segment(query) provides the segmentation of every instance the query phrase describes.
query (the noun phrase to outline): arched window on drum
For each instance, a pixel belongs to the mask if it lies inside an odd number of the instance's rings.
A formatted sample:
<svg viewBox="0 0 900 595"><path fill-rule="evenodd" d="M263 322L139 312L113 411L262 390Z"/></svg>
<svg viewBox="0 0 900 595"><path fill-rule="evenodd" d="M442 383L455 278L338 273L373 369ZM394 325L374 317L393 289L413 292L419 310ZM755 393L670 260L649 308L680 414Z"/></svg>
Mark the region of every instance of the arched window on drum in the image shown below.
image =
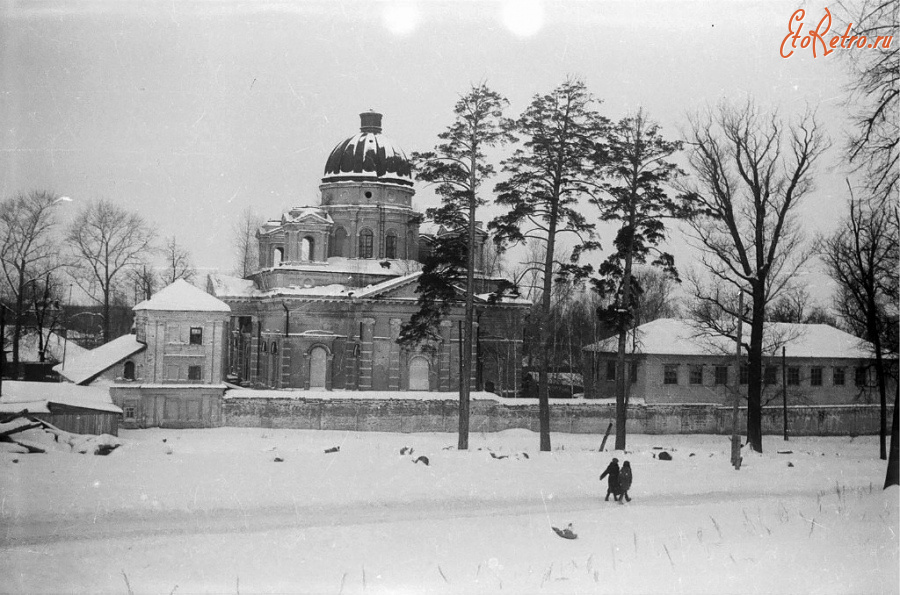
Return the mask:
<svg viewBox="0 0 900 595"><path fill-rule="evenodd" d="M374 247L374 235L372 231L368 229L361 230L359 235L358 258L370 259L374 257L373 249Z"/></svg>
<svg viewBox="0 0 900 595"><path fill-rule="evenodd" d="M390 259L396 259L397 257L398 236L394 230L389 230L385 237L385 258Z"/></svg>

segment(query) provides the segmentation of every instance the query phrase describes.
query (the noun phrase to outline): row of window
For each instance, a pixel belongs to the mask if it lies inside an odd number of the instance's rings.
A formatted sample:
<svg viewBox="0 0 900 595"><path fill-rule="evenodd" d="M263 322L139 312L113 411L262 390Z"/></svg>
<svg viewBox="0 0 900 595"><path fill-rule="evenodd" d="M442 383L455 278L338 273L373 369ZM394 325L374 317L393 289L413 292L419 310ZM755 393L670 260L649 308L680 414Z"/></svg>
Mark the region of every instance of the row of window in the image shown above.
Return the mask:
<svg viewBox="0 0 900 595"><path fill-rule="evenodd" d="M368 229L364 229L359 232L357 258L370 259L375 258L374 249L374 233ZM343 228L339 228L334 235L331 256L346 257L345 250L347 235ZM397 259L398 237L395 232L389 231L385 237L385 259ZM314 254L314 239L306 236L301 242L301 261L312 261ZM278 266L284 259L284 248L275 246L273 253L273 265Z"/></svg>
<svg viewBox="0 0 900 595"><path fill-rule="evenodd" d="M819 366L809 367L809 377L802 377L800 367L792 366L787 368L785 372L787 386L799 386L808 380L808 386L824 386L824 367ZM679 384L679 364L664 364L663 379L664 384L673 385ZM702 385L704 381L704 365L691 365L688 369L688 384L693 385ZM763 366L763 384L768 385L778 385L778 379L781 368L777 366ZM714 367L714 385L727 385L729 381L729 366L718 365ZM835 366L832 370L832 386L844 386L846 382L846 373L844 368ZM865 386L867 382L868 369L864 367L856 367L854 371L855 386ZM749 367L745 364L740 366L740 374L739 381L742 386L749 383Z"/></svg>

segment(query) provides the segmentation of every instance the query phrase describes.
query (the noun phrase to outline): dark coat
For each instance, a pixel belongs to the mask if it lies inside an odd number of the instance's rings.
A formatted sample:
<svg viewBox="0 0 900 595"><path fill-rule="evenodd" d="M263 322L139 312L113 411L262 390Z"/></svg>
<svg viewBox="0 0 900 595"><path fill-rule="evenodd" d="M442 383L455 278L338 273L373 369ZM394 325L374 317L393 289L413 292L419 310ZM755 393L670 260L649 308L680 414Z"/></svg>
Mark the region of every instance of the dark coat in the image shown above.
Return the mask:
<svg viewBox="0 0 900 595"><path fill-rule="evenodd" d="M608 474L608 491L618 495L619 492L619 483L620 469L617 461L614 459L600 476L601 482Z"/></svg>
<svg viewBox="0 0 900 595"><path fill-rule="evenodd" d="M619 476L619 485L622 492L626 492L630 489L632 482L632 471L630 465L630 463L626 461L623 465L620 471Z"/></svg>

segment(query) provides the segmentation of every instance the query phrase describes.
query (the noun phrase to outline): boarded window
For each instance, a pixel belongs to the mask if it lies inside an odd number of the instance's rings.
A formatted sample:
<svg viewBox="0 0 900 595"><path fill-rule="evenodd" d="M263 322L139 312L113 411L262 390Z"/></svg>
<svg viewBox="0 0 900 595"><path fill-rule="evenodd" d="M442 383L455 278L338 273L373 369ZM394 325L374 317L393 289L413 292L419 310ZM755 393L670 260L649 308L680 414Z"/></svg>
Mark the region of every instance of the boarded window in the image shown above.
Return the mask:
<svg viewBox="0 0 900 595"><path fill-rule="evenodd" d="M800 369L797 367L788 367L787 372L787 384L790 386L796 386L800 384Z"/></svg>
<svg viewBox="0 0 900 595"><path fill-rule="evenodd" d="M314 347L310 353L309 370L309 384L310 388L326 388L327 359L327 351L322 347Z"/></svg>
<svg viewBox="0 0 900 595"><path fill-rule="evenodd" d="M845 385L845 372L844 368L834 368L833 373L833 385L837 386L841 386Z"/></svg>
<svg viewBox="0 0 900 595"><path fill-rule="evenodd" d="M691 365L689 373L689 381L691 385L702 385L703 381L703 367L700 365Z"/></svg>
<svg viewBox="0 0 900 595"><path fill-rule="evenodd" d="M616 381L616 361L606 361L606 381Z"/></svg>
<svg viewBox="0 0 900 595"><path fill-rule="evenodd" d="M728 366L715 366L715 384L721 386L728 385Z"/></svg>
<svg viewBox="0 0 900 595"><path fill-rule="evenodd" d="M669 385L673 385L678 384L678 366L674 364L665 364L664 367L664 384Z"/></svg>
<svg viewBox="0 0 900 595"><path fill-rule="evenodd" d="M810 370L810 382L811 386L822 386L823 382L822 380L823 376L821 367L812 367Z"/></svg>
<svg viewBox="0 0 900 595"><path fill-rule="evenodd" d="M197 381L201 380L202 376L202 367L198 365L196 366L188 366L188 380L193 381Z"/></svg>
<svg viewBox="0 0 900 595"><path fill-rule="evenodd" d="M430 380L429 382L430 366L428 360L423 357L416 357L411 360L409 364L409 390L430 390Z"/></svg>
<svg viewBox="0 0 900 595"><path fill-rule="evenodd" d="M190 327L190 338L189 343L193 345L202 345L202 341L203 331L202 327Z"/></svg>
<svg viewBox="0 0 900 595"><path fill-rule="evenodd" d="M168 364L166 367L166 379L169 381L177 381L179 378L179 366L176 364Z"/></svg>

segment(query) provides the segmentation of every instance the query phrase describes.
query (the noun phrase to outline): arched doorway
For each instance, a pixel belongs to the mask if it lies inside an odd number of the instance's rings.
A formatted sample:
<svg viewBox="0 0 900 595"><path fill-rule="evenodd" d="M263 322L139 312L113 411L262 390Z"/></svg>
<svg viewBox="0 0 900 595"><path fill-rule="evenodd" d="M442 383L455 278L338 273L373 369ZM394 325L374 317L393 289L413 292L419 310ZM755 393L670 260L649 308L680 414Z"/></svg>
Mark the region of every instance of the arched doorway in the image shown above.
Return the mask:
<svg viewBox="0 0 900 595"><path fill-rule="evenodd" d="M429 378L430 366L428 360L424 357L413 357L409 363L409 390L422 390L426 391L430 390L430 383Z"/></svg>
<svg viewBox="0 0 900 595"><path fill-rule="evenodd" d="M273 251L273 266L277 267L282 263L283 259L284 252L283 248L277 247Z"/></svg>
<svg viewBox="0 0 900 595"><path fill-rule="evenodd" d="M309 361L309 389L326 388L326 375L327 353L324 347L314 347L310 352Z"/></svg>

